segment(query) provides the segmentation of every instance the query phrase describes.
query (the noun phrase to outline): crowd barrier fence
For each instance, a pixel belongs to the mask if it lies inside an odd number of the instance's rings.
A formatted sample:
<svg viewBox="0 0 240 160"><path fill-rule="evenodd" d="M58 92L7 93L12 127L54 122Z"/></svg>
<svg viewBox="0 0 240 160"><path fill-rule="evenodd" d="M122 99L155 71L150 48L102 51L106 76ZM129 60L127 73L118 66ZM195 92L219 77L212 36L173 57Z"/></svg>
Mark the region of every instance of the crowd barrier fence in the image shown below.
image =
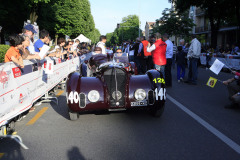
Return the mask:
<svg viewBox="0 0 240 160"><path fill-rule="evenodd" d="M239 70L240 70L240 56L238 55L229 55L231 54L226 55L222 55L212 54L212 56L209 62L209 65L212 65L215 60L217 59L226 65L225 67L224 65L224 68L228 68L228 67L232 69ZM201 63L202 65L206 65L206 53L201 53L200 58Z"/></svg>
<svg viewBox="0 0 240 160"><path fill-rule="evenodd" d="M0 63L0 127L8 123L12 119L17 116L31 108L34 103L46 93L57 85L72 72L78 70L81 62L80 56L75 58L71 57L67 61L63 61L58 58L50 58L48 57L42 60L24 60L25 67L23 69L18 67L12 62L4 63Z"/></svg>

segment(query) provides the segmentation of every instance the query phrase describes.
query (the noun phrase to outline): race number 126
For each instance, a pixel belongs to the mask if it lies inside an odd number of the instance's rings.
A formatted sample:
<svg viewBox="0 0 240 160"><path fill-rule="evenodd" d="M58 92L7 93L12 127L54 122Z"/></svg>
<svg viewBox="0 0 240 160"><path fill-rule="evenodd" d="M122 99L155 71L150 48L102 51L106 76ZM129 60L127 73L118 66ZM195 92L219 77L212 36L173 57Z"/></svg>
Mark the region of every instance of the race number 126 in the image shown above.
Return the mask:
<svg viewBox="0 0 240 160"><path fill-rule="evenodd" d="M152 80L156 83L161 83L165 84L165 82L164 78L155 78Z"/></svg>

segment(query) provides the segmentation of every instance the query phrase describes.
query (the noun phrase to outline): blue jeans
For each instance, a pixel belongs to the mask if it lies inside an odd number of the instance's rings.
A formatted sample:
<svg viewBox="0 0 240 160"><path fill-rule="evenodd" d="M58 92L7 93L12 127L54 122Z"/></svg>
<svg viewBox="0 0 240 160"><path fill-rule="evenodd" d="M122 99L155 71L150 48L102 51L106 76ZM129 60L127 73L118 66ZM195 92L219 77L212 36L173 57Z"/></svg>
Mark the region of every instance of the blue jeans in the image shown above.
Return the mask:
<svg viewBox="0 0 240 160"><path fill-rule="evenodd" d="M162 73L165 80L165 74L164 69L165 71L165 65L156 65L155 63L155 69L156 69Z"/></svg>
<svg viewBox="0 0 240 160"><path fill-rule="evenodd" d="M182 78L184 79L185 75L185 64L181 64L183 65L177 65L177 80L181 80L179 79Z"/></svg>
<svg viewBox="0 0 240 160"><path fill-rule="evenodd" d="M198 60L200 59L196 58L190 58L189 61L189 70L188 77L188 81L193 83L197 83L197 78L198 70L197 72L198 66Z"/></svg>

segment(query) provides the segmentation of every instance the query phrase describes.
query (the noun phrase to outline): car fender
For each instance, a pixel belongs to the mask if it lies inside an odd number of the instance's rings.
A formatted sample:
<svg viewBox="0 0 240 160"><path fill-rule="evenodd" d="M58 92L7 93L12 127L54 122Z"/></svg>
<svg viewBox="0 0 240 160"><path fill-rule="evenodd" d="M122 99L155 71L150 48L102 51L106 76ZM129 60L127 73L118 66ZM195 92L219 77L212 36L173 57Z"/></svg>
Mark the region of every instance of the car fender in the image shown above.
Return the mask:
<svg viewBox="0 0 240 160"><path fill-rule="evenodd" d="M108 107L108 99L107 92L106 88L100 78L94 77L81 77L79 73L75 73L70 75L67 82L67 86L66 95L68 106L71 111L76 112L92 110L98 110L107 109ZM89 101L88 96L89 92L93 90L95 90L99 92L100 97L98 101L93 103ZM72 98L73 97L76 99L72 100Z"/></svg>
<svg viewBox="0 0 240 160"><path fill-rule="evenodd" d="M147 94L147 96L149 91L154 89L152 85L151 81L148 76L149 75L134 75L130 77L129 84L129 96L127 100L128 103L127 107L132 107L130 106L131 102L136 102L136 99L134 98L134 94L137 89L144 89ZM147 101L148 97L148 95L146 98Z"/></svg>
<svg viewBox="0 0 240 160"><path fill-rule="evenodd" d="M160 71L153 69L146 72L146 73L148 76L154 88L165 88L165 80L162 73Z"/></svg>
<svg viewBox="0 0 240 160"><path fill-rule="evenodd" d="M146 73L148 76L151 82L153 89L154 93L152 94L154 94L154 98L155 104L154 106L158 108L161 107L163 107L165 103L166 99L166 94L165 81L163 75L160 71L152 69L152 70L147 71Z"/></svg>

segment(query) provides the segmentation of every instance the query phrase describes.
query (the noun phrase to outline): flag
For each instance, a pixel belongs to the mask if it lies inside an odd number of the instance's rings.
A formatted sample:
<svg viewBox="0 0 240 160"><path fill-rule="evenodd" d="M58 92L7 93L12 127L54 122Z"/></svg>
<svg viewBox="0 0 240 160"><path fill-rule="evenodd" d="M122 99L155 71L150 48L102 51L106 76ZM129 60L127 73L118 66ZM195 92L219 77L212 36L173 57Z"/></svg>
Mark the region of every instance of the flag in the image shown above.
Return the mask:
<svg viewBox="0 0 240 160"><path fill-rule="evenodd" d="M210 68L210 70L216 74L217 76L225 64L220 61L217 59L216 59L213 64Z"/></svg>
<svg viewBox="0 0 240 160"><path fill-rule="evenodd" d="M206 85L210 87L214 88L215 84L216 84L217 80L216 78L210 77Z"/></svg>
<svg viewBox="0 0 240 160"><path fill-rule="evenodd" d="M53 70L54 62L51 60L47 60L47 63L45 73L48 74L53 74Z"/></svg>

